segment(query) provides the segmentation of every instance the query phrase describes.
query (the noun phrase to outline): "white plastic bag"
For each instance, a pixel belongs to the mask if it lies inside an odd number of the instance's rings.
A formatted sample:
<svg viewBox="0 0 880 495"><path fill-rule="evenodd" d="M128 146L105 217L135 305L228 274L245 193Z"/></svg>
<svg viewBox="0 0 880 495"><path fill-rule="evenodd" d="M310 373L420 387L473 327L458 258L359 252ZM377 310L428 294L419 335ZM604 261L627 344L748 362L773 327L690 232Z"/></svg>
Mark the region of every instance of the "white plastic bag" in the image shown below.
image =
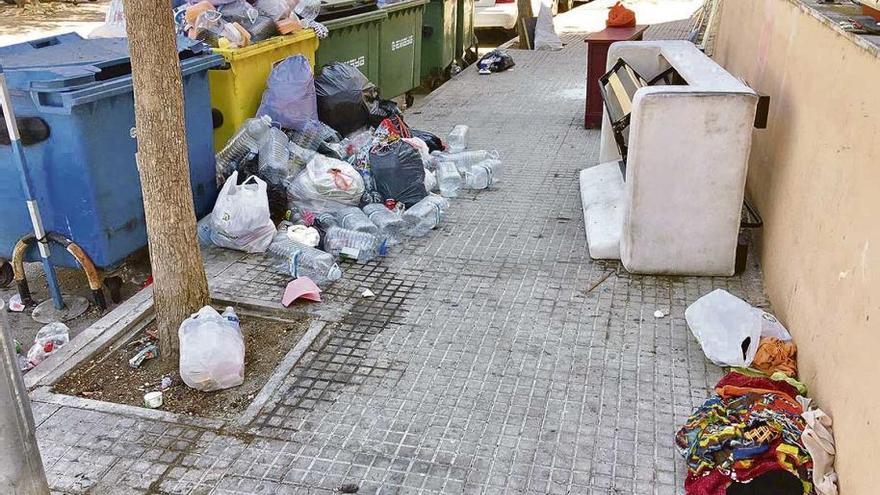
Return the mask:
<svg viewBox="0 0 880 495"><path fill-rule="evenodd" d="M189 387L205 392L219 390L240 385L244 380L244 369L245 347L243 337L238 324L238 318L229 307L223 316L210 306L205 306L201 310L182 322L178 332L180 347L179 374L184 383Z"/></svg>
<svg viewBox="0 0 880 495"><path fill-rule="evenodd" d="M555 31L552 14L548 4L542 1L540 9L537 18L533 45L535 50L561 50L563 47L561 40Z"/></svg>
<svg viewBox="0 0 880 495"><path fill-rule="evenodd" d="M358 206L364 190L364 183L363 179L356 169L346 162L328 157L317 153L303 171L292 180L288 182L287 190L294 204L301 209L306 209L316 212L333 211L344 205Z"/></svg>
<svg viewBox="0 0 880 495"><path fill-rule="evenodd" d="M750 366L758 347L762 329L762 312L722 289L716 290L700 298L688 307L685 312L685 318L691 331L700 344L707 358L717 365L745 367Z"/></svg>
<svg viewBox="0 0 880 495"><path fill-rule="evenodd" d="M105 19L105 23L97 27L88 34L87 38L91 39L102 38L123 38L127 36L126 31L126 22L124 14L123 0L111 0Z"/></svg>
<svg viewBox="0 0 880 495"><path fill-rule="evenodd" d="M254 175L241 184L237 185L238 172L233 172L221 190L212 213L212 224L211 241L218 246L253 253L265 252L275 233L275 227L270 217L266 183Z"/></svg>

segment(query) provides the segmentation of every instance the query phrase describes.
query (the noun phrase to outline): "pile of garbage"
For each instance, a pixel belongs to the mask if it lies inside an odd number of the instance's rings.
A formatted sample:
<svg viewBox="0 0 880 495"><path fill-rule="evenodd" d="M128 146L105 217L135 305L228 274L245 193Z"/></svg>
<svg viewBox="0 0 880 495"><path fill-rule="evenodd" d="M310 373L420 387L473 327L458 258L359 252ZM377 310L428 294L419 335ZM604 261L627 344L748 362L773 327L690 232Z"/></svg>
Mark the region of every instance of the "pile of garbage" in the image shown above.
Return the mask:
<svg viewBox="0 0 880 495"><path fill-rule="evenodd" d="M320 285L342 277L337 260L344 259L366 262L385 254L408 238L426 235L440 224L451 199L463 189L484 189L497 185L503 168L497 151L467 150L468 126L460 125L451 130L447 142L432 133L410 128L395 102L380 99L378 89L356 67L338 62L324 66L318 79L313 77L308 59L296 55L277 64L270 75L257 117L248 119L216 156L218 184L223 184L213 212L199 222L199 237L203 245L209 244L250 253L271 253L278 261L277 267L295 278L306 276ZM277 227L272 218L285 218Z"/></svg>
<svg viewBox="0 0 880 495"><path fill-rule="evenodd" d="M315 20L320 13L321 5L320 0L255 0L250 2L245 0L189 0L174 10L174 15L179 31L189 37L201 41L215 48L239 48L280 35L289 34L307 28L313 29L319 38L327 37L328 31L326 27Z"/></svg>
<svg viewBox="0 0 880 495"><path fill-rule="evenodd" d="M708 358L728 371L715 386L715 394L694 412L676 435L675 442L688 466L685 488L687 495L837 495L837 476L833 467L835 449L830 417L812 405L805 385L797 379L796 347L788 331L775 317L718 288L687 307L685 314L688 325Z"/></svg>
<svg viewBox="0 0 880 495"><path fill-rule="evenodd" d="M69 328L64 324L60 322L53 322L42 327L35 336L34 342L27 352L24 352L24 348L20 342L16 341L14 343L19 368L22 373L26 373L41 363L47 358L69 343L70 339L69 334Z"/></svg>

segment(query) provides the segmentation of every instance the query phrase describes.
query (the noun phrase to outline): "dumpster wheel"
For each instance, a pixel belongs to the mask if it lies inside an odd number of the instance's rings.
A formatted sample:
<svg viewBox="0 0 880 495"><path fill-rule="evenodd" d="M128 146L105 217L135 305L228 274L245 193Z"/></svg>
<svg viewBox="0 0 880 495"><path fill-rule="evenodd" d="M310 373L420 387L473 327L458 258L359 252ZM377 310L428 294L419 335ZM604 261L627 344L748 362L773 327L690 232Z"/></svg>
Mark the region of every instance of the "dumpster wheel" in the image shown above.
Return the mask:
<svg viewBox="0 0 880 495"><path fill-rule="evenodd" d="M4 288L8 286L12 281L14 277L14 273L12 265L4 259L0 258L0 288Z"/></svg>

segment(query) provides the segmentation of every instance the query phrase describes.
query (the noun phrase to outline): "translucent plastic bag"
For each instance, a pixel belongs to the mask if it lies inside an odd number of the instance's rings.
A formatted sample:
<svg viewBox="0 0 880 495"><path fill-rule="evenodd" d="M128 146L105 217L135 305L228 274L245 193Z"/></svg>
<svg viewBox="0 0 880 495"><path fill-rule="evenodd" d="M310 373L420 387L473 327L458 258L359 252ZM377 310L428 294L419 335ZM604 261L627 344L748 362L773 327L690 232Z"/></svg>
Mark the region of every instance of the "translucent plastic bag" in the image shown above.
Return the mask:
<svg viewBox="0 0 880 495"><path fill-rule="evenodd" d="M309 121L317 120L318 116L314 80L308 59L301 55L296 55L285 59L278 63L272 70L267 82L267 88L263 94L261 104L256 115L269 115L273 121L286 128L300 128Z"/></svg>
<svg viewBox="0 0 880 495"><path fill-rule="evenodd" d="M534 50L551 50L555 51L563 49L563 45L555 30L552 13L548 4L542 1L540 9L537 18L534 39Z"/></svg>
<svg viewBox="0 0 880 495"><path fill-rule="evenodd" d="M102 38L122 38L126 37L126 22L124 14L123 0L111 0L105 19L105 23L99 26L90 32L88 36L89 39Z"/></svg>
<svg viewBox="0 0 880 495"><path fill-rule="evenodd" d="M744 301L721 289L716 290L700 298L688 307L685 312L685 318L691 331L700 344L704 353L709 360L720 366L729 366L748 367L754 358L762 332L762 313Z"/></svg>
<svg viewBox="0 0 880 495"><path fill-rule="evenodd" d="M291 11L287 0L257 0L254 3L254 7L264 15L270 18L274 21L277 21L285 18L289 16Z"/></svg>
<svg viewBox="0 0 880 495"><path fill-rule="evenodd" d="M275 227L270 217L266 182L253 175L237 186L238 173L236 170L227 180L220 192L212 213L212 224L211 241L218 246L250 253L258 253L265 252L275 233Z"/></svg>
<svg viewBox="0 0 880 495"><path fill-rule="evenodd" d="M321 0L299 0L294 9L295 14L301 18L308 21L312 21L316 19L320 13L321 7Z"/></svg>
<svg viewBox="0 0 880 495"><path fill-rule="evenodd" d="M224 389L240 385L244 380L245 345L236 314L229 307L222 316L213 307L205 306L201 310L182 322L179 328L178 334L180 345L179 374L184 383L191 388L206 392Z"/></svg>
<svg viewBox="0 0 880 495"><path fill-rule="evenodd" d="M287 191L293 203L300 209L310 210L315 212L332 211L346 205L358 206L364 190L364 183L360 174L348 163L321 155L317 153L312 160L306 166L305 170L288 183Z"/></svg>

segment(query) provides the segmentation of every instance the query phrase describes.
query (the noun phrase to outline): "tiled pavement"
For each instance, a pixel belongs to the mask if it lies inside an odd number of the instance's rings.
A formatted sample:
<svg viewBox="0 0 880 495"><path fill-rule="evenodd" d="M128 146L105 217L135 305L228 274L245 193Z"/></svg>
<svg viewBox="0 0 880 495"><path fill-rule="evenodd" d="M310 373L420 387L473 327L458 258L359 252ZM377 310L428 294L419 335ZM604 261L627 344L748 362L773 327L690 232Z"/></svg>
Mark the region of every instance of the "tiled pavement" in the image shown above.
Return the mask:
<svg viewBox="0 0 880 495"><path fill-rule="evenodd" d="M671 494L679 492L684 470L673 447L674 428L706 397L720 370L708 364L683 322L686 305L715 287L723 287L755 304L764 305L758 269L751 265L745 277L721 278L630 276L615 262L592 262L587 255L577 180L578 170L596 163L599 133L582 129L584 90L582 44L572 37L563 52L512 52L518 66L509 72L483 77L468 69L407 113L412 126L443 133L459 122L471 126L471 148L496 148L504 155L505 177L496 188L456 199L444 226L427 237L413 241L376 264L346 267L346 279L330 288L315 315L329 324L269 402L246 429L210 429L36 402L39 440L52 487L59 493L330 493L346 481L360 484L360 493L448 493ZM275 302L285 278L267 273L255 262L233 262L227 253L208 256L213 290L218 297L247 297ZM376 293L374 298L359 297L365 287ZM652 315L658 308L670 314L660 320Z"/></svg>

